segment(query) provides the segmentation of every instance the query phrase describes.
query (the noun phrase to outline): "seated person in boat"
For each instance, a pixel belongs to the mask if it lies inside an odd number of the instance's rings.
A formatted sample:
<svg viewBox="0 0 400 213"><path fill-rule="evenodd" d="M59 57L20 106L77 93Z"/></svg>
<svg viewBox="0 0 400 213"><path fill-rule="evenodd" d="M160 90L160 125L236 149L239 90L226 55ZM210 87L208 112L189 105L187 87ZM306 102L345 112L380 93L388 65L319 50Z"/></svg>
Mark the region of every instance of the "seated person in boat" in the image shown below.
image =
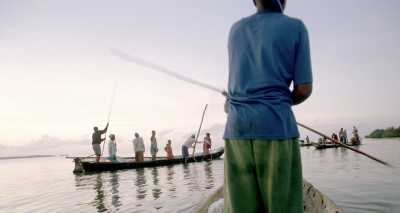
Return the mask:
<svg viewBox="0 0 400 213"><path fill-rule="evenodd" d="M168 140L168 141L164 149L167 154L167 159L171 160L172 159L174 158L172 148L171 140Z"/></svg>
<svg viewBox="0 0 400 213"><path fill-rule="evenodd" d="M224 174L224 213L259 212L303 213L303 184L300 155L299 134L292 106L302 103L311 95L312 87L312 76L309 43L307 29L301 20L289 17L283 14L287 0L253 0L257 9L256 13L242 19L234 24L231 29L228 40L229 76L227 102L229 103L227 120L224 136L225 141Z"/></svg>
<svg viewBox="0 0 400 213"><path fill-rule="evenodd" d="M109 137L110 141L109 139L108 146L109 156L110 160L116 160L117 147L115 135L114 134L110 134Z"/></svg>
<svg viewBox="0 0 400 213"><path fill-rule="evenodd" d="M156 133L153 129L151 139L151 144L150 151L152 158L152 160L155 160L156 159L156 155L158 151L156 136Z"/></svg>
<svg viewBox="0 0 400 213"><path fill-rule="evenodd" d="M189 157L189 148L193 148L193 147L196 142L195 136L193 133L185 142L182 146L182 157L186 159Z"/></svg>
<svg viewBox="0 0 400 213"><path fill-rule="evenodd" d="M135 138L133 140L133 144L135 155L135 160L138 162L144 161L144 156L145 148L143 138L137 133L134 134Z"/></svg>
<svg viewBox="0 0 400 213"><path fill-rule="evenodd" d="M203 146L203 153L207 155L210 154L211 145L212 141L211 140L210 133L206 133L206 136L204 137Z"/></svg>
<svg viewBox="0 0 400 213"><path fill-rule="evenodd" d="M100 144L101 144L103 140L104 142L106 138L102 138L102 135L106 133L109 125L109 123L107 123L106 127L102 130L98 130L98 127L93 127L94 131L92 135L92 147L94 152L96 156L96 162L99 162L100 158L101 154L102 155L101 151L102 152Z"/></svg>

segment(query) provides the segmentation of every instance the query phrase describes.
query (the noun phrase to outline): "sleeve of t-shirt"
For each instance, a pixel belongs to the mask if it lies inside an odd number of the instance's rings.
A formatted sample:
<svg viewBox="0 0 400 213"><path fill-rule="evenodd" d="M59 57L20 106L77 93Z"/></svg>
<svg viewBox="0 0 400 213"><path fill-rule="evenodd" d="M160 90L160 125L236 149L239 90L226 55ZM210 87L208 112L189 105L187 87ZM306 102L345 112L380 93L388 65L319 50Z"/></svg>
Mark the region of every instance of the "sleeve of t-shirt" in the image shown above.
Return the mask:
<svg viewBox="0 0 400 213"><path fill-rule="evenodd" d="M299 39L297 44L295 56L294 73L294 85L296 85L307 84L312 83L313 79L312 78L312 68L311 63L310 48L308 32L304 23L300 21L300 26Z"/></svg>

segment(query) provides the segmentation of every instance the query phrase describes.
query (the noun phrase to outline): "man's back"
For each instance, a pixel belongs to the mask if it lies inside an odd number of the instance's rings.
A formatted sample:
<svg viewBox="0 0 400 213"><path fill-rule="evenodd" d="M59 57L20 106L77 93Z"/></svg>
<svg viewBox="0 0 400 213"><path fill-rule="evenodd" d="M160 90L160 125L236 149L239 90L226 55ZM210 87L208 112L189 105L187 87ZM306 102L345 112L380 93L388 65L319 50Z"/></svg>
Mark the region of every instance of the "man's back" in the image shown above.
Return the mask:
<svg viewBox="0 0 400 213"><path fill-rule="evenodd" d="M312 80L308 38L307 31L303 23L299 20L285 16L281 13L266 10L243 19L233 25L229 39L229 83L228 88L230 108L225 134L225 138L248 139L256 138L263 139L277 139L294 138L299 136L294 116L291 109L292 101L290 88L291 82L296 85L310 83Z"/></svg>
<svg viewBox="0 0 400 213"><path fill-rule="evenodd" d="M145 150L143 139L140 137L138 137L133 140L134 148L135 152L139 152L140 151L144 152Z"/></svg>

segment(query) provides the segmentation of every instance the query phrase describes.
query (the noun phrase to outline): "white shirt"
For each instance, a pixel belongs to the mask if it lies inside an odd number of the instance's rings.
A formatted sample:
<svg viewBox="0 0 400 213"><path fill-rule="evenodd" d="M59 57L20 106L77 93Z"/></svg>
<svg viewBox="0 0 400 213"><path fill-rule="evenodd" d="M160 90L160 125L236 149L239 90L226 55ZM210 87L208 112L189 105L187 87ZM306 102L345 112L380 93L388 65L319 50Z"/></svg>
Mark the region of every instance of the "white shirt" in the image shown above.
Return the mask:
<svg viewBox="0 0 400 213"><path fill-rule="evenodd" d="M142 137L137 137L139 138L135 138L133 141L133 145L135 153L136 152L140 152L138 151L144 152L145 150L144 142L143 141Z"/></svg>
<svg viewBox="0 0 400 213"><path fill-rule="evenodd" d="M188 147L188 148L192 147L192 146L196 141L194 140L196 139L191 137L189 138L188 138L184 144L184 146Z"/></svg>
<svg viewBox="0 0 400 213"><path fill-rule="evenodd" d="M110 140L109 139L108 146L109 156L116 156L117 148L115 140L114 141Z"/></svg>

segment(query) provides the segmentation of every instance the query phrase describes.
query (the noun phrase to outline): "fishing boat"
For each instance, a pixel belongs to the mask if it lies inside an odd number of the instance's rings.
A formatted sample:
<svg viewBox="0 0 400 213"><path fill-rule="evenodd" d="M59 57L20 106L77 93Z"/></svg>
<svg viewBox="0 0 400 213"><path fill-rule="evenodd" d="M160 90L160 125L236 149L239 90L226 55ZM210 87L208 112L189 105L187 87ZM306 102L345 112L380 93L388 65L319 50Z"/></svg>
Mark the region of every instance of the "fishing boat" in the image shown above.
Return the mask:
<svg viewBox="0 0 400 213"><path fill-rule="evenodd" d="M312 185L312 184L305 180L303 180L303 189L304 209L304 213L343 213L343 210L340 208L331 200ZM202 213L223 213L223 187L220 187L213 193L208 197L204 198L198 205L194 207L195 211L193 212Z"/></svg>
<svg viewBox="0 0 400 213"><path fill-rule="evenodd" d="M323 144L313 143L313 146L317 149L322 150L320 149L336 148L340 147L340 145L336 144ZM355 144L349 143L351 144L345 144L348 146L359 146L362 144Z"/></svg>
<svg viewBox="0 0 400 213"><path fill-rule="evenodd" d="M313 146L314 143L300 143L300 147L309 147Z"/></svg>
<svg viewBox="0 0 400 213"><path fill-rule="evenodd" d="M314 143L313 145L316 149L320 150L321 149L336 148L340 146L341 145L333 144L324 144Z"/></svg>
<svg viewBox="0 0 400 213"><path fill-rule="evenodd" d="M159 157L154 160L150 158L145 158L145 160L141 162L136 162L134 158L131 157L117 158L117 160L110 160L106 158L101 158L100 162L96 162L94 157L73 157L73 159L75 166L73 173L97 172L106 171L111 171L125 169L131 169L149 167L154 167L178 164L197 162L208 160L212 160L220 158L224 152L224 148L221 147L211 151L210 154L206 154L200 153L194 155L194 157L191 156L185 160L182 156L177 156L172 159L168 159L165 157Z"/></svg>

